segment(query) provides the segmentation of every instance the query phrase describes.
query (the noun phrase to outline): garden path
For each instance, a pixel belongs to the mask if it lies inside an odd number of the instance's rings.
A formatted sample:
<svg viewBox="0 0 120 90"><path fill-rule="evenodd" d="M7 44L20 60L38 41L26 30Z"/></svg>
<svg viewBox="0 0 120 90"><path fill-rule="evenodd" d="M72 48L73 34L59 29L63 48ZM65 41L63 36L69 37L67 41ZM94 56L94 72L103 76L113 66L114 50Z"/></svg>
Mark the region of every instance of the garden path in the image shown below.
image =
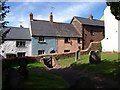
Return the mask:
<svg viewBox="0 0 120 90"><path fill-rule="evenodd" d="M54 74L55 74L62 77L63 79L67 81L71 89L72 88L78 88L76 87L81 88L118 88L119 86L117 81L112 80L108 78L105 78L101 76L96 75L89 73L87 73L83 71L78 71L71 68L59 68L61 67L57 68L59 67L55 68L49 69L47 67L47 72Z"/></svg>

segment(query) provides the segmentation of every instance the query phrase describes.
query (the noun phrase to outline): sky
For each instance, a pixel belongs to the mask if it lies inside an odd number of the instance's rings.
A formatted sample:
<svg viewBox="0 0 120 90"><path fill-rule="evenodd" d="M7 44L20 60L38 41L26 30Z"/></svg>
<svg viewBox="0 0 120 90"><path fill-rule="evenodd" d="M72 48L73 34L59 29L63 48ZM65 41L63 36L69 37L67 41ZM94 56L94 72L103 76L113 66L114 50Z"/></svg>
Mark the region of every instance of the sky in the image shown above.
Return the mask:
<svg viewBox="0 0 120 90"><path fill-rule="evenodd" d="M70 23L70 22L74 16L82 17L87 18L88 18L89 15L93 15L93 18L96 19L101 19L101 18L104 14L104 10L106 7L106 2L8 2L5 4L10 6L10 13L8 13L6 18L5 20L9 21L8 26L14 26L19 27L21 25L26 28L30 27L29 26L29 15L32 11L33 15L33 18L36 19L41 20L45 20L49 21L49 18L50 12L53 12L53 18L54 20L52 21L57 22ZM55 8L50 8L53 7Z"/></svg>

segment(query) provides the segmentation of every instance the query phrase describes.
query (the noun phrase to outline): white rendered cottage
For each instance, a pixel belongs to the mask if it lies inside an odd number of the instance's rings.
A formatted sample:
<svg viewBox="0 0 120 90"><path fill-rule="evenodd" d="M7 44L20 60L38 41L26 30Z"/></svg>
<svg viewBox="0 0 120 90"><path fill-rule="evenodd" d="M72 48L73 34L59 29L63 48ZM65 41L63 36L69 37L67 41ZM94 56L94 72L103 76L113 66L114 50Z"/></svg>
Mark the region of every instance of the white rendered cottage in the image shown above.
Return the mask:
<svg viewBox="0 0 120 90"><path fill-rule="evenodd" d="M118 47L118 33L119 31L117 30L120 30L120 20L119 22L116 18L115 20L115 16L112 14L109 6L108 5L104 11L104 17L105 31L105 37L102 41L102 51L105 52L120 52L120 49Z"/></svg>
<svg viewBox="0 0 120 90"><path fill-rule="evenodd" d="M18 57L26 56L30 56L31 54L31 50L30 52L31 48L30 44L31 42L30 33L28 28L18 27L11 27L7 28L2 28L1 30L3 38L4 43L3 41L0 45L0 52L1 56L6 57L13 54L17 56Z"/></svg>

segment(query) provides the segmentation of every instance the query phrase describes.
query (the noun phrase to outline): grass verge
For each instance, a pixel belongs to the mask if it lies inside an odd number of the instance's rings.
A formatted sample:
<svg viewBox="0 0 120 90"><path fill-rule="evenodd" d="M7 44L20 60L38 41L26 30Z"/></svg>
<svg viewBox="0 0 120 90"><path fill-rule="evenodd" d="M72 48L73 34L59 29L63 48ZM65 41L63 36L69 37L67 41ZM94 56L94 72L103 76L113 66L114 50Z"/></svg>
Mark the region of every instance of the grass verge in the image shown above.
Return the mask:
<svg viewBox="0 0 120 90"><path fill-rule="evenodd" d="M118 59L119 55L118 54L108 53L102 53L101 55L101 59L102 59L101 63L97 64L89 64L89 57L88 53L87 55L81 55L81 57L80 61L76 62L75 63L74 58L71 58L60 60L59 63L61 65L64 67L66 67L70 66L74 69L81 71L85 71L91 73L102 75L106 77L113 78L111 79L119 80L120 76L119 78L120 74L120 69L119 71L120 67L120 61Z"/></svg>
<svg viewBox="0 0 120 90"><path fill-rule="evenodd" d="M52 88L67 88L68 86L68 84L60 77L56 75L52 74L49 73L45 71L45 65L43 63L37 62L36 63L32 63L27 65L27 67L29 71L29 79L28 80L24 82L24 88L27 89L34 89L45 88L49 88L47 89Z"/></svg>
<svg viewBox="0 0 120 90"><path fill-rule="evenodd" d="M29 75L29 80L25 81L24 84L24 88L30 89L28 88L33 89L36 88L34 89L45 88L67 88L68 86L68 85L62 78L52 74L47 73L43 73L43 71L41 74L37 74L33 73Z"/></svg>

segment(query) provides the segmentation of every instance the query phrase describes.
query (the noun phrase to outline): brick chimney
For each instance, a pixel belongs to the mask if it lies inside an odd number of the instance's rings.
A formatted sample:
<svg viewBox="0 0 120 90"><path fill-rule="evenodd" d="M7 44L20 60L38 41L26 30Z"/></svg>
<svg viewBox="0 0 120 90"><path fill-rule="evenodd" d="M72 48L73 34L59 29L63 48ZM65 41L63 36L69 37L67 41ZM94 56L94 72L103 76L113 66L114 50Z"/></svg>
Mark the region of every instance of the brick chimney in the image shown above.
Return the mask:
<svg viewBox="0 0 120 90"><path fill-rule="evenodd" d="M88 18L91 20L93 20L93 16L91 14Z"/></svg>
<svg viewBox="0 0 120 90"><path fill-rule="evenodd" d="M30 16L30 21L33 20L33 15L31 11Z"/></svg>
<svg viewBox="0 0 120 90"><path fill-rule="evenodd" d="M51 11L50 15L49 19L50 17L50 22L53 22L53 16Z"/></svg>

